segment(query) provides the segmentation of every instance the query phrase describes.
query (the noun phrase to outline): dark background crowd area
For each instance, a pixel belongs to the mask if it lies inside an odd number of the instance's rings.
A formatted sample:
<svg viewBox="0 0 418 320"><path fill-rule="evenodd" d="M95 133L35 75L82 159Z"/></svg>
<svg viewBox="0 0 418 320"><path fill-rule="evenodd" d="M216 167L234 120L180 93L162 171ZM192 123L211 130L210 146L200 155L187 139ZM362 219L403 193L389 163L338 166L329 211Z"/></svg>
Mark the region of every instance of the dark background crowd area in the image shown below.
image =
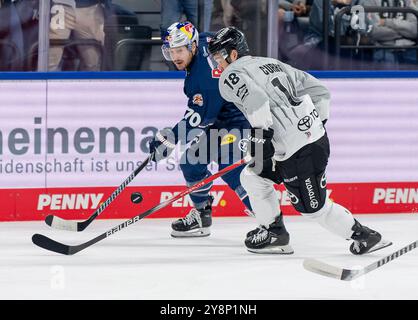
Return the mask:
<svg viewBox="0 0 418 320"><path fill-rule="evenodd" d="M236 26L246 34L253 55L268 55L268 34L273 32L278 39L277 58L291 65L304 70L413 70L417 69L418 11L418 0L279 0L276 13L277 24L271 24L271 3L267 0L140 0L50 0L49 27L48 71L127 71L144 70L149 71L174 70L173 66L165 61L161 53L161 36L166 28L175 21L188 20L195 24L200 31L214 32L227 25ZM0 0L0 71L39 71L38 56L46 54L39 49L40 17L46 15L40 11L40 0Z"/></svg>

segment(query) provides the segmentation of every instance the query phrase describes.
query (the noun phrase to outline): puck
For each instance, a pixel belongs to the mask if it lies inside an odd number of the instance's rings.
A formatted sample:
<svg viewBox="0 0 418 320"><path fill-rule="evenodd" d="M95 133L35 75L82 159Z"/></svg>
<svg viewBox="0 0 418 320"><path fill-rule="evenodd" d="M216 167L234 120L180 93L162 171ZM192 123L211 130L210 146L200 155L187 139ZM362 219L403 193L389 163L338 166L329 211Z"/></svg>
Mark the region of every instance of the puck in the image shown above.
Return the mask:
<svg viewBox="0 0 418 320"><path fill-rule="evenodd" d="M142 202L143 198L141 193L137 192L133 192L131 195L131 202L136 203L134 204L138 204Z"/></svg>

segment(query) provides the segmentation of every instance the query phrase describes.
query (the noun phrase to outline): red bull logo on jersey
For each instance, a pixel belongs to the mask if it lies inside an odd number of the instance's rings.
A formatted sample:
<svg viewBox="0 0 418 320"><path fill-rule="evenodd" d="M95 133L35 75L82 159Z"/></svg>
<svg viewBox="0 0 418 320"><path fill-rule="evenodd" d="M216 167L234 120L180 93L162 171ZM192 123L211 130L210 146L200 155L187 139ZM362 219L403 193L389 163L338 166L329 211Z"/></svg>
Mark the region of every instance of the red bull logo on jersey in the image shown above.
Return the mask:
<svg viewBox="0 0 418 320"><path fill-rule="evenodd" d="M200 106L203 106L204 102L203 100L203 96L200 94L195 94L193 97L193 104Z"/></svg>

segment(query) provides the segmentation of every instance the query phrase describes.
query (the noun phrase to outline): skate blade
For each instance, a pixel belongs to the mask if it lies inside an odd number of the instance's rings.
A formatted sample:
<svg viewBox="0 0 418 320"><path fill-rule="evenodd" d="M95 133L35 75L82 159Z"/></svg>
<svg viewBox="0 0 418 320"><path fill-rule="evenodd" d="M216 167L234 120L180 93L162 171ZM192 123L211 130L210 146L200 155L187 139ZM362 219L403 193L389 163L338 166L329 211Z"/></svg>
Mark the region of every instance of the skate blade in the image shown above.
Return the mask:
<svg viewBox="0 0 418 320"><path fill-rule="evenodd" d="M294 252L293 248L289 245L285 245L285 246L273 246L268 248L258 249L253 249L247 248L248 251L252 253L263 254L293 254Z"/></svg>
<svg viewBox="0 0 418 320"><path fill-rule="evenodd" d="M391 243L393 242L387 241L382 239L380 242L379 242L366 253L370 253L387 247L393 244Z"/></svg>
<svg viewBox="0 0 418 320"><path fill-rule="evenodd" d="M177 238L199 237L205 237L210 235L210 228L199 228L201 229L197 229L181 232L183 231L178 231L172 230L171 235L172 237Z"/></svg>

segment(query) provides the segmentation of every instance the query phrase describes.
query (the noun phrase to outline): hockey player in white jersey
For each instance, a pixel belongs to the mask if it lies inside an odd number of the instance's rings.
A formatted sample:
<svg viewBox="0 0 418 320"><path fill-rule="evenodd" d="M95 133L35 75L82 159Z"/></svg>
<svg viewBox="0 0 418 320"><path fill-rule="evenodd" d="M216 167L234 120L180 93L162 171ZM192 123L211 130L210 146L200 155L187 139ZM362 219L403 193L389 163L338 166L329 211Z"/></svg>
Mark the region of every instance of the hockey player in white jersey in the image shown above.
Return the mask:
<svg viewBox="0 0 418 320"><path fill-rule="evenodd" d="M273 185L284 183L292 203L296 210L304 216L317 222L326 229L348 240L354 240L349 250L356 255L374 251L389 246L390 242L384 241L379 233L359 223L346 208L332 201L327 197L325 172L329 155L329 142L324 126L329 116L330 93L316 78L275 59L250 56L246 39L242 32L233 27L226 27L218 32L209 44L209 51L213 59L223 71L219 83L220 92L224 99L234 103L246 116L253 128L248 138L249 151L255 160L243 170L240 177L242 185L247 191L259 227L247 234L245 245L250 252L259 253L268 253L291 254L293 250L289 243L289 235L284 225L277 195Z"/></svg>

